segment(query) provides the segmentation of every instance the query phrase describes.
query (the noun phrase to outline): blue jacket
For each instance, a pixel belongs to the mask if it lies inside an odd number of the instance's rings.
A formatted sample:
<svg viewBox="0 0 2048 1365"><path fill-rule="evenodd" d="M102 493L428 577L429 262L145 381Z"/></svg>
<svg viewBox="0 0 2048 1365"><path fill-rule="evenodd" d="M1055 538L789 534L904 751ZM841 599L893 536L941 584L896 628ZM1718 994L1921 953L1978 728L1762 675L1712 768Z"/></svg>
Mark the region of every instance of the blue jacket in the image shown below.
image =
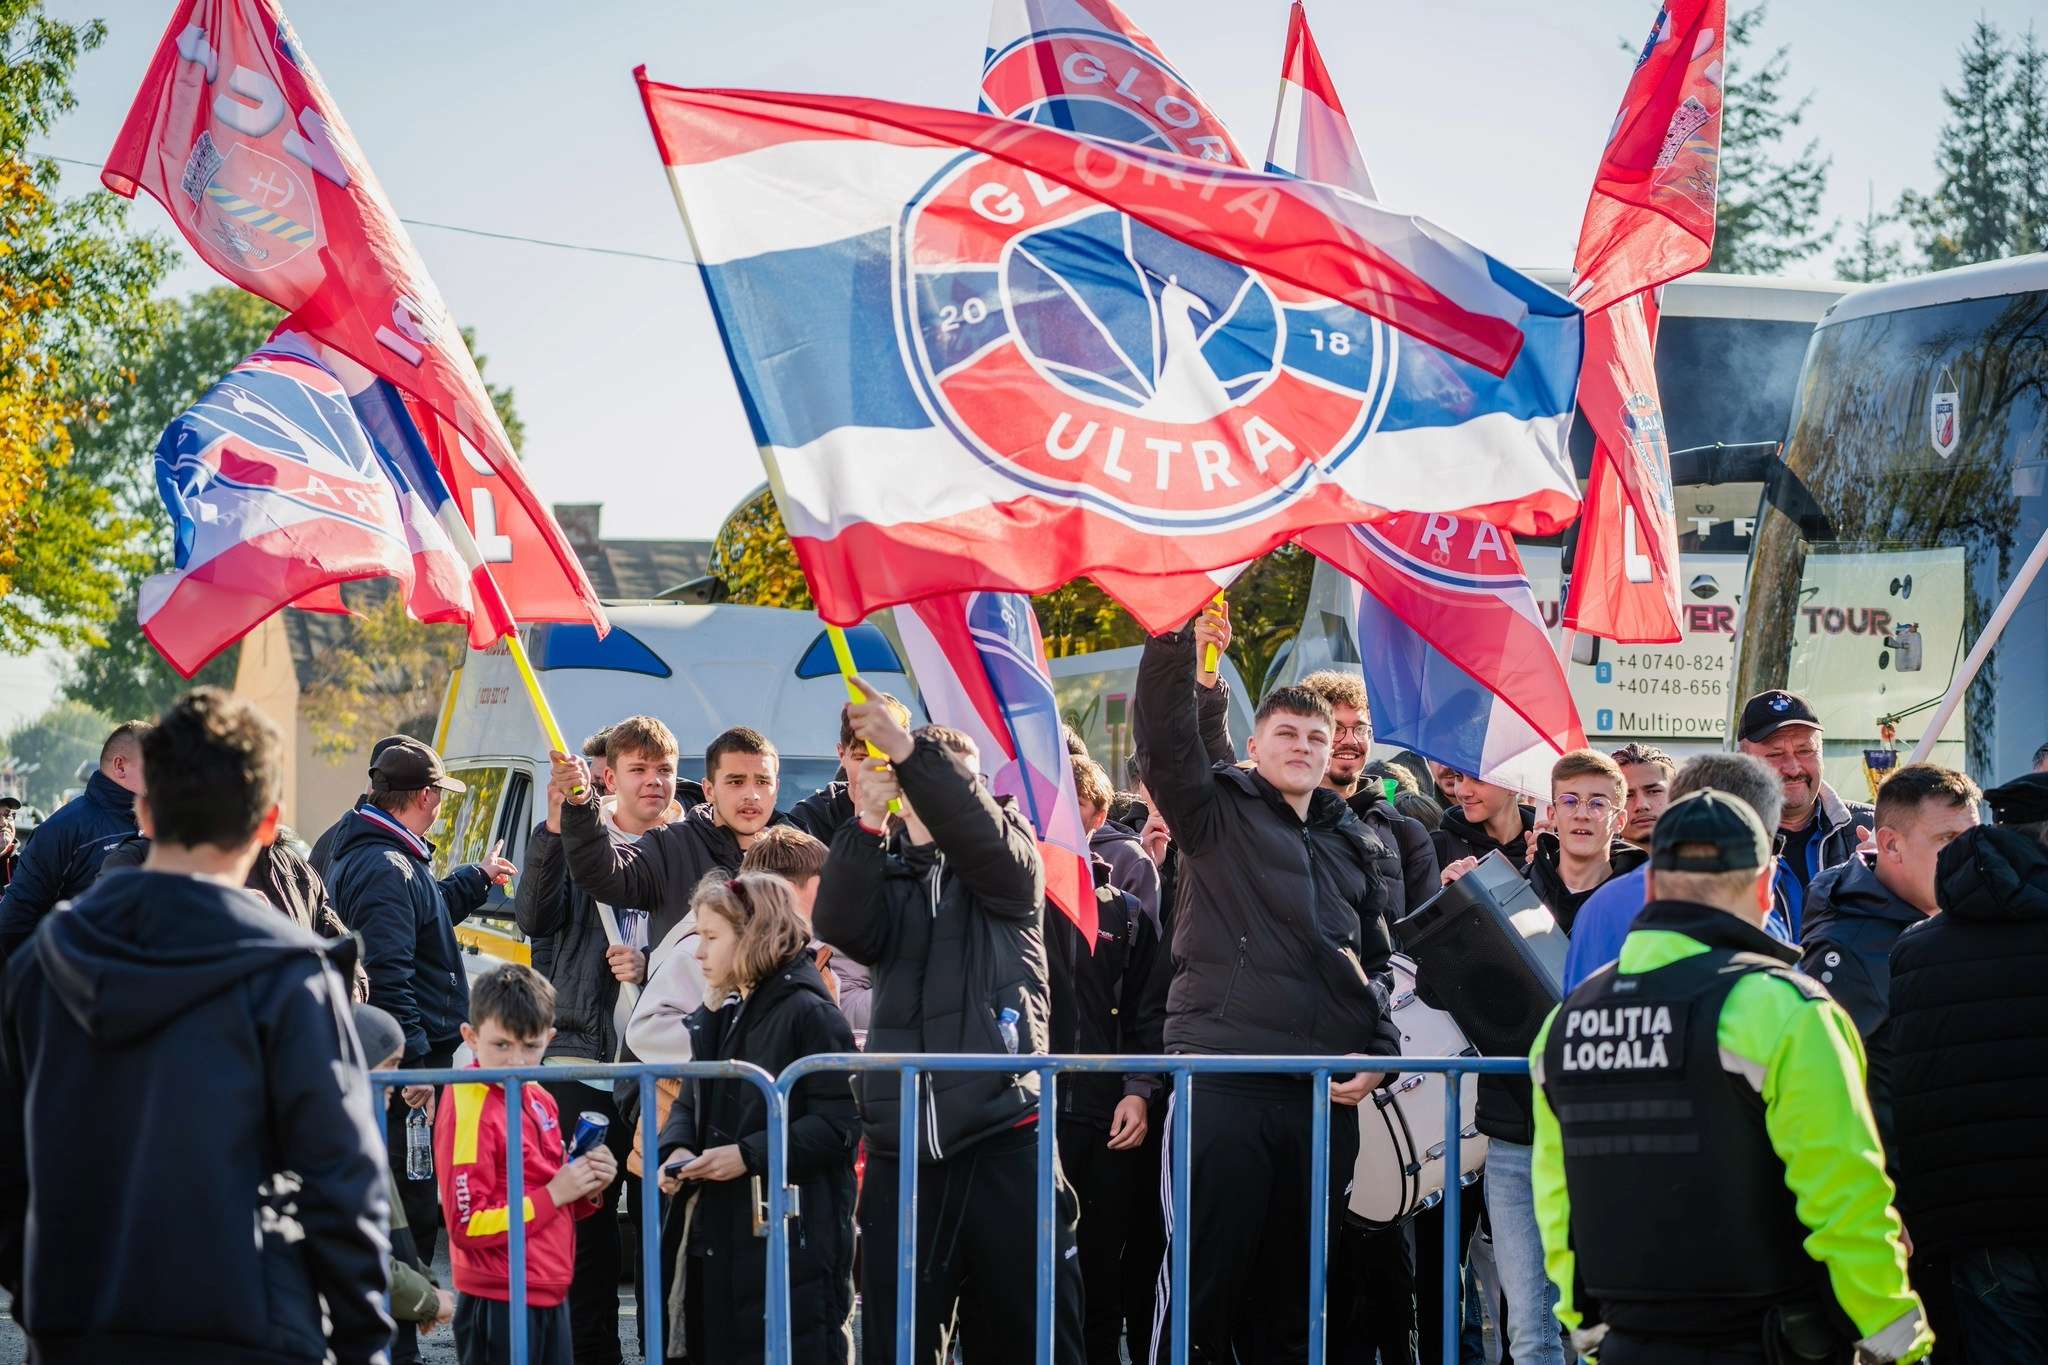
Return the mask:
<svg viewBox="0 0 2048 1365"><path fill-rule="evenodd" d="M1623 942L1635 918L1646 902L1646 868L1641 866L1615 877L1595 890L1581 908L1570 929L1563 990L1568 994L1608 963L1618 960ZM1787 883L1793 880L1781 860L1774 872L1774 907L1763 927L1766 933L1781 942L1796 946L1787 911Z"/></svg>
<svg viewBox="0 0 2048 1365"><path fill-rule="evenodd" d="M431 846L405 839L358 807L341 822L326 875L332 904L344 923L362 937L371 1003L390 1012L406 1032L405 1062L416 1062L435 1048L453 1048L468 1013L467 977L453 928L486 900L490 884L479 866L464 865L437 882L430 870Z"/></svg>
<svg viewBox="0 0 2048 1365"><path fill-rule="evenodd" d="M4 961L32 935L41 919L60 903L81 895L97 878L106 851L137 831L133 795L100 772L92 773L84 791L41 823L22 847L20 860L0 902L0 961Z"/></svg>
<svg viewBox="0 0 2048 1365"><path fill-rule="evenodd" d="M43 926L7 965L0 1028L0 1274L37 1359L51 1365L143 1360L171 1365L317 1365L331 1349L341 1365L382 1361L393 1327L384 1310L387 1202L382 1139L349 1009L352 941L326 942L285 919L254 893L184 876L134 869L97 884Z"/></svg>

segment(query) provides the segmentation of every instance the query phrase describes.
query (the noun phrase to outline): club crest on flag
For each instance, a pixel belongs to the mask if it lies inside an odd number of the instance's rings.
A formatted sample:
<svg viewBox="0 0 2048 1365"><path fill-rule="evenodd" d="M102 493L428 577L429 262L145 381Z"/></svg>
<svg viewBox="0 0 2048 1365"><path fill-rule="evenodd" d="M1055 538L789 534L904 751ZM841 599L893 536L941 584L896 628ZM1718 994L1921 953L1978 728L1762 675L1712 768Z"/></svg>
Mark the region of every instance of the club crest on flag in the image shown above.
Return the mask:
<svg viewBox="0 0 2048 1365"><path fill-rule="evenodd" d="M1655 396L1638 390L1624 400L1619 414L1632 454L1641 466L1644 483L1666 516L1674 513L1674 495L1668 471L1668 442L1659 402Z"/></svg>
<svg viewBox="0 0 2048 1365"><path fill-rule="evenodd" d="M190 233L204 236L245 270L264 271L280 268L320 241L318 200L295 168L278 158L239 141L221 149L208 134L202 134L193 146L179 184L184 193L170 203Z"/></svg>
<svg viewBox="0 0 2048 1365"><path fill-rule="evenodd" d="M1059 27L1032 32L987 57L982 86L984 107L1046 126L1226 164L1237 164L1230 135L1191 88L1157 52L1110 28Z"/></svg>
<svg viewBox="0 0 2048 1365"><path fill-rule="evenodd" d="M1937 454L1944 459L1952 454L1959 440L1959 390L1951 374L1944 369L1930 400L1930 436L1933 447Z"/></svg>
<svg viewBox="0 0 2048 1365"><path fill-rule="evenodd" d="M993 158L971 153L941 171L905 212L897 253L911 371L933 416L1019 490L1087 504L1135 526L1225 529L1261 520L1306 494L1371 434L1393 378L1388 327L1362 313L1329 305Z"/></svg>

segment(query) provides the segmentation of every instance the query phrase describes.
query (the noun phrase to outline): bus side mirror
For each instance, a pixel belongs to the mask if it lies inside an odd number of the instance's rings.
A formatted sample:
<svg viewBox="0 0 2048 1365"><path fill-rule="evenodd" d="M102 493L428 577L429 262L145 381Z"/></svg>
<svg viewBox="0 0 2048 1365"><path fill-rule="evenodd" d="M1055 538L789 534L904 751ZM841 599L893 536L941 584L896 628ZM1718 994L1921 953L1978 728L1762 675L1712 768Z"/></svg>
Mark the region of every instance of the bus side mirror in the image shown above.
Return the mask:
<svg viewBox="0 0 2048 1365"><path fill-rule="evenodd" d="M1923 640L1916 624L1902 623L1895 628L1894 632L1885 636L1883 642L1884 646L1891 651L1890 666L1899 672L1914 672L1922 669ZM1880 667L1884 667L1887 661L1885 656L1880 657Z"/></svg>

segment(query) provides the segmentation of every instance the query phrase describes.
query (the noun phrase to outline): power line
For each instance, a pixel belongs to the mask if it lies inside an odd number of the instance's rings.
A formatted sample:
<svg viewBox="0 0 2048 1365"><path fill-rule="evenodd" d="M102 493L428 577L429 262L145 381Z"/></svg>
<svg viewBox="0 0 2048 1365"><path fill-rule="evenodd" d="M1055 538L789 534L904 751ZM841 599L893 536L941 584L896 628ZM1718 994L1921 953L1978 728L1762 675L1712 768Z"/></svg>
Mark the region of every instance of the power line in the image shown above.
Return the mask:
<svg viewBox="0 0 2048 1365"><path fill-rule="evenodd" d="M477 228L401 217L399 221L410 226L553 249L694 267L695 262L689 259L623 249L559 241ZM43 152L31 152L49 160L98 172L101 168L99 163Z"/></svg>

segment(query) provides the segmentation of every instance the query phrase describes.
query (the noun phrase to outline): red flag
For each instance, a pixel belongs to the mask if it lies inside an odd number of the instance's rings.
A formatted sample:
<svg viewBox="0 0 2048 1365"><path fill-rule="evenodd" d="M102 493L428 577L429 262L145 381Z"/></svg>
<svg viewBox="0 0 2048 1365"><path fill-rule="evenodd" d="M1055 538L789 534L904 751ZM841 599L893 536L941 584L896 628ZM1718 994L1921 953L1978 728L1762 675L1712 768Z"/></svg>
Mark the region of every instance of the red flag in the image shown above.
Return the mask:
<svg viewBox="0 0 2048 1365"><path fill-rule="evenodd" d="M1573 298L1590 315L1625 297L1699 269L1709 260L1714 232L1722 98L1725 0L1672 0L1661 9L1626 91L1596 177L1576 250Z"/></svg>
<svg viewBox="0 0 2048 1365"><path fill-rule="evenodd" d="M1595 182L1578 245L1572 298L1587 309L1585 355L1577 398L1597 438L1563 621L1565 627L1627 643L1665 643L1680 640L1679 558L1668 447L1654 367L1655 299L1645 292L1703 266L1712 254L1720 131L1724 0L1675 0L1661 10L1629 84Z"/></svg>
<svg viewBox="0 0 2048 1365"><path fill-rule="evenodd" d="M196 254L229 280L292 313L292 325L416 398L479 452L495 477L497 532L509 537L514 554L497 568L497 579L523 620L606 620L573 549L526 479L453 319L276 0L185 0L176 7L102 173L107 187L127 197L142 188L166 207ZM451 459L441 473L461 488L464 461ZM521 539L535 547L522 557L516 551Z"/></svg>

